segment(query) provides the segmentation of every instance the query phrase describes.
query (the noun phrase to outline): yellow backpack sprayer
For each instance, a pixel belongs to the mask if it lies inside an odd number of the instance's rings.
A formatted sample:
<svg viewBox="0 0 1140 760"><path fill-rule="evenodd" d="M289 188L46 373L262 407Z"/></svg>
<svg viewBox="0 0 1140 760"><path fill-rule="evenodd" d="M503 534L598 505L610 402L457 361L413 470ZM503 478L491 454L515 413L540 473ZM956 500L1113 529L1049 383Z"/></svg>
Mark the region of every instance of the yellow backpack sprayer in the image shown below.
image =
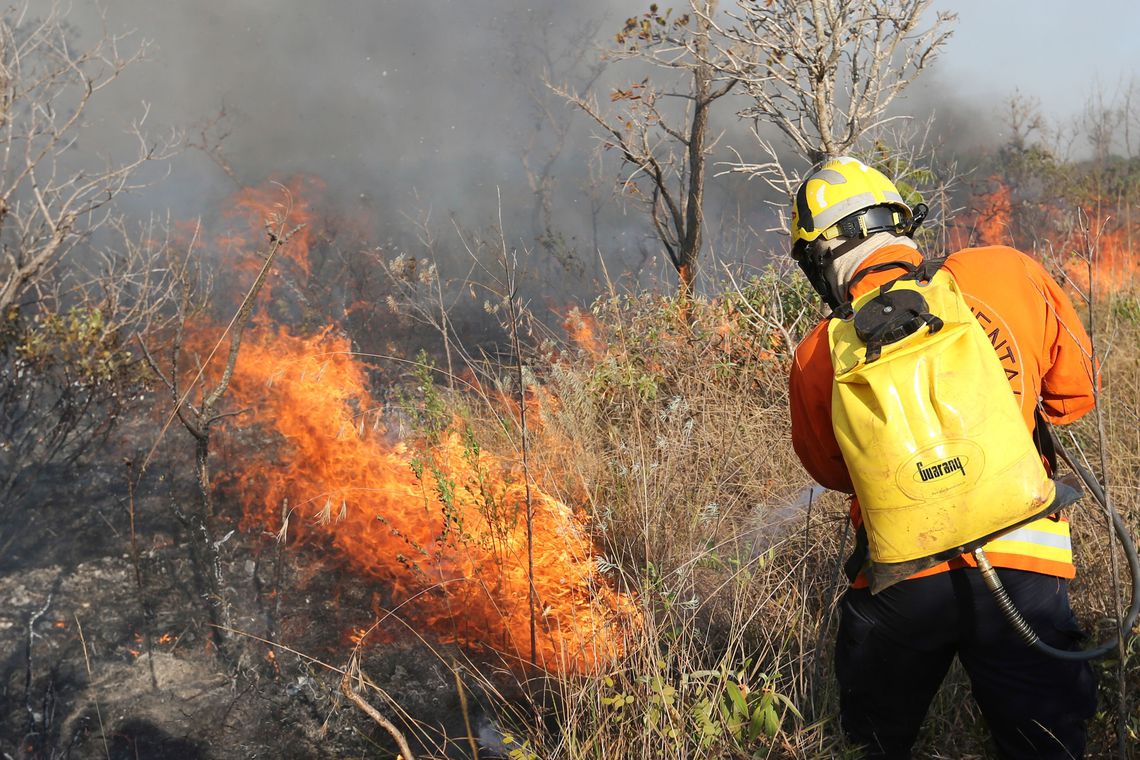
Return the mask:
<svg viewBox="0 0 1140 760"><path fill-rule="evenodd" d="M834 372L832 425L858 497L869 546L871 593L876 593L922 570L963 554L972 554L1005 616L1028 644L1061 658L1089 658L1103 655L1116 646L1116 640L1081 653L1058 650L1042 643L1014 606L982 548L994 538L1076 502L1082 496L1075 479L1050 479L987 335L972 314L952 276L941 268L942 258L919 263L891 262L870 268L861 274L893 268L906 269L906 274L838 308L829 325L829 341ZM1121 630L1130 631L1140 611L1140 565L1134 544L1118 514L1112 513L1114 528L1128 559L1133 581L1133 600ZM1064 454L1067 462L1107 510L1109 505L1094 477Z"/></svg>

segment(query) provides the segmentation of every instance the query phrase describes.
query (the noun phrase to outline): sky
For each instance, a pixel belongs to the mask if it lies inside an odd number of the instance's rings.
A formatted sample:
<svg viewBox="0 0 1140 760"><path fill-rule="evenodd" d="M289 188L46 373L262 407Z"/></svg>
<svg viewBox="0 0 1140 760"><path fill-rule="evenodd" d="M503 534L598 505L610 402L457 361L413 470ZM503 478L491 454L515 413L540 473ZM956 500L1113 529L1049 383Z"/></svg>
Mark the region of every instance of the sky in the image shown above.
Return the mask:
<svg viewBox="0 0 1140 760"><path fill-rule="evenodd" d="M134 29L153 44L147 63L132 68L101 102L97 120L111 131L149 102L151 129L173 126L196 140L202 123L224 113L222 151L243 184L262 183L268 176L304 172L320 175L332 188L379 218L408 212L412 204L462 216L471 224L488 220L500 200L511 209L527 209L532 198L519 156L536 132L525 92L539 66L534 57L519 62L512 49L560 51L575 31L595 18L599 38L608 41L626 16L642 12L649 3L629 0L532 0L327 0L98 0L70 0L71 20L83 34L94 36L100 27L95 9L102 6L110 30ZM1014 0L936 1L934 7L959 13L954 33L936 66L905 93L910 109L920 113L936 108L952 126L946 138L960 147L996 146L1002 138L1002 103L1016 92L1039 101L1047 117L1059 123L1076 118L1098 83L1108 93L1140 73L1140 55L1133 39L1140 27L1140 1L1092 0L1076 13L1071 2ZM177 166L161 191L145 197L156 206L175 205L185 214L197 214L233 189L233 183L215 166L195 152ZM555 109L556 119L580 119L558 171L579 185L586 180L589 149L598 142L578 116L563 104ZM646 244L644 218L625 206L614 211L608 235L630 250ZM569 195L556 204L567 229L582 230L589 225L587 202ZM723 143L747 138L739 127Z"/></svg>
<svg viewBox="0 0 1140 760"><path fill-rule="evenodd" d="M1091 0L1078 4L1065 0L957 0L934 3L936 8L958 13L956 29L937 68L936 83L951 82L975 103L988 104L987 112L1015 91L1039 101L1045 114L1057 122L1076 118L1094 90L1099 87L1109 96L1134 76L1140 95L1140 3L1135 0Z"/></svg>

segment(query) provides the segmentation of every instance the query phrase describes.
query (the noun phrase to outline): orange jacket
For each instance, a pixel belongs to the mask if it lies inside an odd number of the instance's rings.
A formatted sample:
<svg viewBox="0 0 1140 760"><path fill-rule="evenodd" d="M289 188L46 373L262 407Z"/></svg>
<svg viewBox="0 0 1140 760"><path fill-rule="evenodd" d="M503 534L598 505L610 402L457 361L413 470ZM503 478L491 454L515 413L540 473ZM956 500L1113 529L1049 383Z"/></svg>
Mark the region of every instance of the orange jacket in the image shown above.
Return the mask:
<svg viewBox="0 0 1140 760"><path fill-rule="evenodd" d="M1039 263L1010 247L993 246L961 250L947 258L944 268L955 278L975 316L988 334L1018 400L1028 429L1032 430L1034 412L1039 398L1045 418L1054 423L1069 423L1089 411L1094 403L1090 340L1069 299ZM827 320L821 321L797 347L789 378L790 408L793 446L804 467L815 480L829 489L850 493L854 490L832 428L831 415L833 372L828 343ZM1015 567L1070 577L1074 574L1070 561L1048 562L1018 558L1016 550L987 552L995 566ZM859 268L897 259L917 263L921 254L907 246L895 245L875 251ZM901 275L901 268L870 274L855 285L853 298ZM955 560L922 573L926 574L964 563ZM852 518L856 525L861 522L857 502L852 502Z"/></svg>

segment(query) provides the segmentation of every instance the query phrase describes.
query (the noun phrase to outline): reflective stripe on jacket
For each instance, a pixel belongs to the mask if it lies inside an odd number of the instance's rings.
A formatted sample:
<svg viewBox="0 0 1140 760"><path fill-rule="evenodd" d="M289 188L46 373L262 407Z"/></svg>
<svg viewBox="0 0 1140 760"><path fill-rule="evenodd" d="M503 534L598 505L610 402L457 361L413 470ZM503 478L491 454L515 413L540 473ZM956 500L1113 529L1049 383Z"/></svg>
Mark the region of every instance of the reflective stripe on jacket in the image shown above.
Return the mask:
<svg viewBox="0 0 1140 760"><path fill-rule="evenodd" d="M945 267L960 285L966 300L997 352L1029 429L1033 428L1033 415L1039 398L1045 418L1054 423L1072 422L1094 407L1090 340L1069 299L1039 263L1010 247L993 246L961 250L948 258ZM797 346L789 380L792 445L808 473L824 487L852 494L854 490L832 428L831 413L833 374L825 319ZM1067 521L1044 517L986 545L987 554L994 565L1072 578L1075 574ZM859 268L896 260L918 263L921 254L908 246L895 245L875 251ZM853 298L902 274L900 269L871 273L854 287ZM919 573L915 578L974 563L972 557L964 556ZM861 522L857 500L852 500L851 517L857 527Z"/></svg>

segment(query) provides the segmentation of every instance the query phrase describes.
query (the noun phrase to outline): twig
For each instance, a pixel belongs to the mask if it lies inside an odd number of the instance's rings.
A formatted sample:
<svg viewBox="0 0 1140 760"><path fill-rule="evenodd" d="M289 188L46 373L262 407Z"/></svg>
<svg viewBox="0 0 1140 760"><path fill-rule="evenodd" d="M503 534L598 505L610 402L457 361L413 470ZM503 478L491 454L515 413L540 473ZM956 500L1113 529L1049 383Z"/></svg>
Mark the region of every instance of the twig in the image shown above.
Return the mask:
<svg viewBox="0 0 1140 760"><path fill-rule="evenodd" d="M134 495L135 481L132 476L133 462L129 458L125 462L128 472L127 482L128 488L129 540L139 602L142 616L142 629L151 679L152 690L158 690L158 684L153 657L153 643L138 548L135 520L135 500Z"/></svg>
<svg viewBox="0 0 1140 760"><path fill-rule="evenodd" d="M101 714L101 710L98 699L97 692L92 686L92 697L95 707L100 729L100 734L104 747L105 753L109 760L110 756L109 748L107 742L105 728ZM74 614L75 619L79 636L83 651L87 673L90 681L93 677L93 673L87 647L78 614Z"/></svg>
<svg viewBox="0 0 1140 760"><path fill-rule="evenodd" d="M273 586L272 591L273 601L268 628L270 633L269 638L276 638L280 619L281 595L281 582L283 570L284 546L287 540L287 534L290 511L287 497L282 504L282 529L279 540L274 541L274 551ZM280 674L279 664L275 655L274 664L275 673Z"/></svg>
<svg viewBox="0 0 1140 760"><path fill-rule="evenodd" d="M452 669L460 702L461 711L463 716L467 738L470 746L473 760L479 760L478 746L475 735L472 730L469 707L464 687L462 681L457 661L452 657Z"/></svg>
<svg viewBox="0 0 1140 760"><path fill-rule="evenodd" d="M833 591L839 587L839 575L846 549L847 540L851 529L851 523L849 519L843 519L844 527L839 547L832 570L829 574L831 581L829 588L834 595L825 608L823 616L818 627L814 650L814 661L812 682L809 688L809 706L812 712L808 719L815 720L818 716L815 694L815 685L822 680L822 667L825 659L820 656L823 645L823 640L830 625L837 599Z"/></svg>
<svg viewBox="0 0 1140 760"><path fill-rule="evenodd" d="M240 629L227 628L226 632L233 635L239 635L289 653L306 662L342 676L342 684L352 677L353 668L358 658L359 645L353 650L349 665L343 668L330 664L299 650ZM390 700L392 698L375 684L366 680L359 675L359 667L356 671L358 679L364 684L377 691ZM395 619L407 626L412 633L418 635L418 632L397 616ZM394 707L398 710L403 712L398 703L393 702ZM406 757L410 760L414 760L414 756L409 753ZM386 617L395 615L394 611L389 611ZM441 655L433 650L434 654L442 660ZM378 625L379 621L373 624L373 629ZM404 713L410 723L411 718ZM427 644L421 637L421 642Z"/></svg>
<svg viewBox="0 0 1140 760"><path fill-rule="evenodd" d="M33 661L32 654L34 634L34 627L37 622L49 609L54 595L50 592L42 608L32 613L29 618L26 646L25 699L25 706L28 717L27 727L29 734L34 732L36 722L31 700L31 691L33 668Z"/></svg>
<svg viewBox="0 0 1140 760"><path fill-rule="evenodd" d="M808 600L808 590L809 577L808 562L801 560L800 597L801 608L799 618L799 640L801 648L806 638L805 627L808 616L807 604ZM802 557L808 557L810 550L810 538L811 520L815 497L815 491L809 491L807 508L805 512L803 539ZM799 678L803 681L807 681L806 690L810 695L811 689L810 678L806 677L803 670L806 665L801 649Z"/></svg>
<svg viewBox="0 0 1140 760"><path fill-rule="evenodd" d="M413 755L407 742L401 731L389 720L373 707L362 697L353 690L351 682L354 672L360 681L359 665L356 655L354 654L341 680L341 692L355 705L389 733L400 749L401 757L407 760L414 760L415 756Z"/></svg>
<svg viewBox="0 0 1140 760"><path fill-rule="evenodd" d="M524 375L518 330L519 314L517 302L517 261L508 256L504 232L502 227L501 206L500 202L500 235L502 243L501 261L504 272L510 329L519 398L519 416L522 463L525 491L525 513L527 551L530 651L530 660L532 667L537 665L536 613L537 591L534 582L533 506L529 465L529 452Z"/></svg>

